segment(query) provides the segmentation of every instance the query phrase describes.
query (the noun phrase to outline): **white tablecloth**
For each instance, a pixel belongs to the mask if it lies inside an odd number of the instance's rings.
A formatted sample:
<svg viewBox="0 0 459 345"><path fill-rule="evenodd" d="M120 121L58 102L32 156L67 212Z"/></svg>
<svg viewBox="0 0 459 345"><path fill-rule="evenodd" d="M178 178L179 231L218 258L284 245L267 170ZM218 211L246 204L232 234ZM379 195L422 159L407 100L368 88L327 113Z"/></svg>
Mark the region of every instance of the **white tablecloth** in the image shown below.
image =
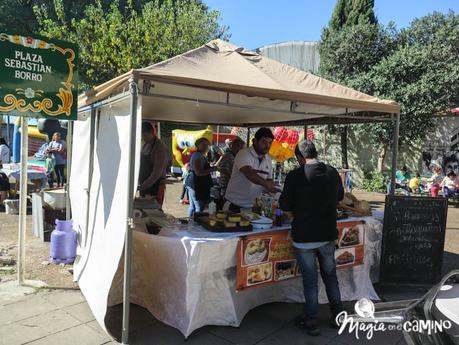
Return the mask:
<svg viewBox="0 0 459 345"><path fill-rule="evenodd" d="M235 291L236 267L236 247L241 233L216 234L191 225L185 230L164 229L156 236L134 230L133 243L132 302L146 308L159 320L178 329L187 337L195 330L206 325L220 325L239 326L246 313L257 306L272 302L304 302L302 282L300 278L293 279L239 292ZM371 276L376 280L379 262L382 224L373 218L358 218L365 220L365 264L348 269L341 270L337 273L343 300L348 301L362 298L379 299L372 285ZM114 305L122 302L122 260L113 283L109 298L109 305ZM320 303L327 303L326 293L320 278L319 299Z"/></svg>

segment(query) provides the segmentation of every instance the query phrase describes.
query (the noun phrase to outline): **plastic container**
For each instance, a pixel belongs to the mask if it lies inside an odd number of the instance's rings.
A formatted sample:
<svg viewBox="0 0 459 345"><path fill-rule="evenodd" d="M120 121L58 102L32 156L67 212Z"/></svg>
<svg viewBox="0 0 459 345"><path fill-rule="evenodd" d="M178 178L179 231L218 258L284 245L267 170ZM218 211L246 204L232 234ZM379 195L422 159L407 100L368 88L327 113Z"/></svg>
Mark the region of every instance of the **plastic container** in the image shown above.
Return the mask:
<svg viewBox="0 0 459 345"><path fill-rule="evenodd" d="M437 185L433 185L430 190L432 198L433 197L437 197L439 192L439 186Z"/></svg>
<svg viewBox="0 0 459 345"><path fill-rule="evenodd" d="M66 205L66 194L65 190L61 189L56 189L58 190L49 190L43 191L43 199L44 203L48 205L50 207L55 210L60 210L65 209Z"/></svg>
<svg viewBox="0 0 459 345"><path fill-rule="evenodd" d="M56 228L51 234L50 261L57 264L62 263L69 264L74 262L76 256L77 238L77 233L73 229L73 224L72 220L67 221L65 220L55 220Z"/></svg>
<svg viewBox="0 0 459 345"><path fill-rule="evenodd" d="M210 215L211 213L211 215L216 213L217 211L217 207L216 203L212 200L209 204L208 207L208 211Z"/></svg>
<svg viewBox="0 0 459 345"><path fill-rule="evenodd" d="M266 218L268 217L261 216L259 219L251 221L251 223L253 227L254 230L262 230L271 228L273 224L273 220L270 218Z"/></svg>
<svg viewBox="0 0 459 345"><path fill-rule="evenodd" d="M19 199L6 199L5 201L4 199L5 210L6 214L12 214L16 215L19 214Z"/></svg>

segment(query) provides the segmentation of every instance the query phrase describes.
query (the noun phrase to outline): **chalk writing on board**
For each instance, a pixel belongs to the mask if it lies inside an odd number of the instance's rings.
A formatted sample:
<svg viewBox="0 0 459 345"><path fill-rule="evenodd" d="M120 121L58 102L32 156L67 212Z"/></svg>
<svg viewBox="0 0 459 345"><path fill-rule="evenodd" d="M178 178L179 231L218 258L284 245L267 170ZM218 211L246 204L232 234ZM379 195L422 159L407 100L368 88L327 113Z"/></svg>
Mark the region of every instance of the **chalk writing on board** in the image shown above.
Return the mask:
<svg viewBox="0 0 459 345"><path fill-rule="evenodd" d="M395 196L387 196L385 206L381 261L380 283L397 284L430 285L437 282L440 278L442 265L447 211L447 201L442 198L434 198Z"/></svg>

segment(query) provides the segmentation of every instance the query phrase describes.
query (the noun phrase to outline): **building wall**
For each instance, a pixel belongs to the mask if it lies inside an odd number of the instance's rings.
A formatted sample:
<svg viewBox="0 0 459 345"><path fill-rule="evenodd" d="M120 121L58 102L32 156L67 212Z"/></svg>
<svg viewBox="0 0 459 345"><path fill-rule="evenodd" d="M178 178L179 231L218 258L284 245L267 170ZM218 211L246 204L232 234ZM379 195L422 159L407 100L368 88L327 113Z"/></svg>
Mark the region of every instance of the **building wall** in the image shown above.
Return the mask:
<svg viewBox="0 0 459 345"><path fill-rule="evenodd" d="M256 49L257 53L272 59L302 70L311 72L317 75L320 63L319 48L319 42L285 42L276 44L269 45Z"/></svg>

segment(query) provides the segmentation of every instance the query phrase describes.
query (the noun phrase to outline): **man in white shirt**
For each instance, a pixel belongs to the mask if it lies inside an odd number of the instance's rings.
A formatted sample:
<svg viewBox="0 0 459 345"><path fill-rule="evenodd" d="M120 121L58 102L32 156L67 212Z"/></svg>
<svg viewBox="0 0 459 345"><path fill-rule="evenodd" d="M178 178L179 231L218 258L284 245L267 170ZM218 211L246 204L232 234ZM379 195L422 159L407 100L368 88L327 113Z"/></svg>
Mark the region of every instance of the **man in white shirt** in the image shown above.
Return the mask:
<svg viewBox="0 0 459 345"><path fill-rule="evenodd" d="M226 202L223 208L235 212L240 212L240 208L252 208L256 200L264 190L274 193L278 191L272 179L272 163L268 153L274 137L269 128L260 128L256 133L251 147L240 150L236 156L230 180L225 195Z"/></svg>

